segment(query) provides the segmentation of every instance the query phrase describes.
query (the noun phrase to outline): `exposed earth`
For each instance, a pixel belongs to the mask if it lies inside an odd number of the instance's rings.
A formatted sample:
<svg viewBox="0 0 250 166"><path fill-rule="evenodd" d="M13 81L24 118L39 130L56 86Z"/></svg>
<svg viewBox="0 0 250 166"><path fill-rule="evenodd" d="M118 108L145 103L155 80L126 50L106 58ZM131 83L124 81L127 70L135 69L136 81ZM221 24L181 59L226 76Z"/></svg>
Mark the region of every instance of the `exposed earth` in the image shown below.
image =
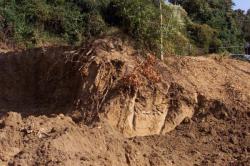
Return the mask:
<svg viewBox="0 0 250 166"><path fill-rule="evenodd" d="M250 62L218 56L204 57L167 57L164 63L149 56L140 56L128 41L111 37L101 38L83 47L76 48L68 47L46 47L14 52L0 53L0 165L20 166L41 165L77 165L100 165L149 166L184 165L250 165Z"/></svg>

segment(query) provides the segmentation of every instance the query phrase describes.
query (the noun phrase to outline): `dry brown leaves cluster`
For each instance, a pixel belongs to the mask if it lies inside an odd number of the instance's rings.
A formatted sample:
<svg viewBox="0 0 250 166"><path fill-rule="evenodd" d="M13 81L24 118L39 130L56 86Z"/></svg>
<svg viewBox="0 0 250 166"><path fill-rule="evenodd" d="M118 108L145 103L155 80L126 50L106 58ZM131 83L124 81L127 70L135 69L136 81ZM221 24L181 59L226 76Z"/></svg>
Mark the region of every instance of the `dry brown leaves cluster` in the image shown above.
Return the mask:
<svg viewBox="0 0 250 166"><path fill-rule="evenodd" d="M138 64L135 68L133 72L123 77L122 82L124 86L132 88L130 87L137 88L141 86L143 86L143 78L139 75L142 75L146 77L149 81L153 83L157 83L160 81L160 77L158 72L155 67L156 63L156 59L155 56L151 55L148 55L146 60L143 62Z"/></svg>

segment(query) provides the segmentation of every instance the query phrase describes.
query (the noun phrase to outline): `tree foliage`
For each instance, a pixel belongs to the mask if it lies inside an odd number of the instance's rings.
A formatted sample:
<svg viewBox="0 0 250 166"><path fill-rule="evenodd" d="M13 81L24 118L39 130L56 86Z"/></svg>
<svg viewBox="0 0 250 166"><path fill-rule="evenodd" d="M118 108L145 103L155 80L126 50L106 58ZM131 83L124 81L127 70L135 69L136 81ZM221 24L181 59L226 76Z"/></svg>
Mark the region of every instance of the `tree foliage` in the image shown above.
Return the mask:
<svg viewBox="0 0 250 166"><path fill-rule="evenodd" d="M201 0L170 0L182 6L168 5L162 0L163 27L160 24L159 0L0 0L0 40L6 42L24 45L26 47L39 45L41 43L50 41L61 42L71 44L79 44L86 41L90 38L96 37L105 33L112 26L117 26L135 40L138 47L150 50L159 53L160 49L160 34L163 33L163 46L165 53L172 54L189 54L193 52L188 48L193 48L197 47L205 52L217 52L221 46L239 45L243 42L243 38L248 41L250 40L249 26L250 22L250 11L246 15L241 11L232 11L232 0L211 0L207 1Z"/></svg>
<svg viewBox="0 0 250 166"><path fill-rule="evenodd" d="M232 0L211 0L207 1L201 0L171 0L171 2L175 2L181 5L188 13L188 14L192 20L193 21L198 24L204 25L205 24L218 33L217 38L214 37L214 33L206 33L211 35L213 35L208 38L213 38L217 41L213 44L214 48L210 48L213 50L217 50L221 46L227 47L231 46L235 46L242 45L244 41L242 34L241 28L236 24L237 20L234 16L234 12L232 9L233 4Z"/></svg>
<svg viewBox="0 0 250 166"><path fill-rule="evenodd" d="M234 12L234 16L238 27L242 30L242 35L246 41L250 43L250 8L246 13L246 14L244 13L245 11L238 9L240 10L237 10Z"/></svg>
<svg viewBox="0 0 250 166"><path fill-rule="evenodd" d="M56 36L69 43L74 43L81 42L87 36L94 36L104 32L105 24L100 13L101 8L98 7L105 2L99 0L97 4L90 0L21 0L0 0L0 29L2 33L0 38L6 38L16 42L25 42L25 44L36 44L43 33L48 33L52 36Z"/></svg>
<svg viewBox="0 0 250 166"><path fill-rule="evenodd" d="M131 36L136 40L138 46L143 46L143 45L152 50L153 50L158 47L159 41L160 28L159 15L159 11L157 7L153 4L151 0L126 0L128 1L120 0L115 0L110 3L110 4L107 9L106 14L106 19L109 24L113 25L117 25L120 27Z"/></svg>

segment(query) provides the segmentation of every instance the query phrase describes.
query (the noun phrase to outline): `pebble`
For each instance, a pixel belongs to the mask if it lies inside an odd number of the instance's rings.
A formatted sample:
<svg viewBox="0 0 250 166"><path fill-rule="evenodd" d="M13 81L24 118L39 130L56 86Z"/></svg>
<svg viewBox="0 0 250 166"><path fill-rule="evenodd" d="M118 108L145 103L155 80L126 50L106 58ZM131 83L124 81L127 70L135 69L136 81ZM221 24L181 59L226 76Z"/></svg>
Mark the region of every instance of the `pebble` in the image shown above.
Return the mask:
<svg viewBox="0 0 250 166"><path fill-rule="evenodd" d="M187 137L192 139L196 139L196 138L195 134L191 133L187 133L186 135Z"/></svg>
<svg viewBox="0 0 250 166"><path fill-rule="evenodd" d="M217 134L216 130L213 128L211 128L210 131L210 133L212 136L216 136Z"/></svg>
<svg viewBox="0 0 250 166"><path fill-rule="evenodd" d="M183 121L183 123L187 123L185 124L191 123L191 119L188 117L186 117Z"/></svg>
<svg viewBox="0 0 250 166"><path fill-rule="evenodd" d="M239 143L237 137L235 136L231 136L229 141L233 144L238 144Z"/></svg>

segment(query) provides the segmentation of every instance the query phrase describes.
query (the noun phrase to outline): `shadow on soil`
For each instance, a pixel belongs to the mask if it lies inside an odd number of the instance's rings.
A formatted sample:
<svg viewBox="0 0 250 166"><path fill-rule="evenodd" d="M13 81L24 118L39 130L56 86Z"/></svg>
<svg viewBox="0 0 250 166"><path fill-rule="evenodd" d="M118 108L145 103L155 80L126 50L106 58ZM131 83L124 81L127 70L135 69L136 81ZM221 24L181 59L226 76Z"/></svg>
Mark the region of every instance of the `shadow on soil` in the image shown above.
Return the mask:
<svg viewBox="0 0 250 166"><path fill-rule="evenodd" d="M20 52L0 54L0 115L10 111L19 112L24 116L35 115L35 116L42 115L46 115L64 113L68 112L72 107L73 109L74 101L78 94L82 79L79 69L79 64L75 63L74 58L79 58L77 57L71 58L71 60L67 59L67 55L73 55L68 51L73 49L68 47L54 47L50 48L37 48L26 51Z"/></svg>

